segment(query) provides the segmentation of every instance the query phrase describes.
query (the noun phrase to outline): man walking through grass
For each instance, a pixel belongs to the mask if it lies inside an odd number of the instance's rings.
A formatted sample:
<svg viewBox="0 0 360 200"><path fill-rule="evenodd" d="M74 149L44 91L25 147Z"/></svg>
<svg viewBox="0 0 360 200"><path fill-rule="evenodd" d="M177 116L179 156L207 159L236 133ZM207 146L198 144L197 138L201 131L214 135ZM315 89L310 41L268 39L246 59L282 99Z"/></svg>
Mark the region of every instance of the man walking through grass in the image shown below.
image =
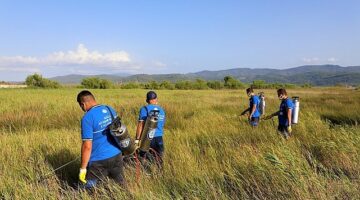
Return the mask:
<svg viewBox="0 0 360 200"><path fill-rule="evenodd" d="M259 123L259 119L260 115L261 115L259 110L260 100L258 96L256 95L255 94L252 88L247 88L246 91L246 93L249 98L249 108L248 108L241 113L241 115L245 115L247 112L249 113L248 118L249 122L251 126L256 127Z"/></svg>
<svg viewBox="0 0 360 200"><path fill-rule="evenodd" d="M278 111L264 118L265 120L270 119L275 116L278 116L279 123L278 127L278 131L287 139L289 138L292 132L291 124L292 120L292 117L293 103L288 97L287 93L285 89L278 89L277 92L278 97L281 101L280 107Z"/></svg>
<svg viewBox="0 0 360 200"><path fill-rule="evenodd" d="M150 148L156 151L154 152L160 156L160 163L162 166L162 159L164 151L164 146L163 139L165 120L165 112L162 107L158 104L158 100L157 95L154 91L149 91L146 95L146 101L149 105L144 106L140 109L137 128L135 144L138 144L147 118L150 113L155 110L159 112L158 119L157 128L156 128L154 136L150 144ZM145 152L140 152L140 155L145 154Z"/></svg>
<svg viewBox="0 0 360 200"><path fill-rule="evenodd" d="M83 185L87 189L95 187L98 182L104 181L108 177L112 179L117 183L123 186L125 185L123 170L123 163L121 151L116 145L114 140L110 135L108 127L111 124L112 120L111 114L117 116L115 110L109 106L101 105L97 104L96 100L91 92L84 90L79 93L77 97L77 101L82 109L85 113L81 121L81 134L82 138L81 157L81 163L79 176L79 180Z"/></svg>

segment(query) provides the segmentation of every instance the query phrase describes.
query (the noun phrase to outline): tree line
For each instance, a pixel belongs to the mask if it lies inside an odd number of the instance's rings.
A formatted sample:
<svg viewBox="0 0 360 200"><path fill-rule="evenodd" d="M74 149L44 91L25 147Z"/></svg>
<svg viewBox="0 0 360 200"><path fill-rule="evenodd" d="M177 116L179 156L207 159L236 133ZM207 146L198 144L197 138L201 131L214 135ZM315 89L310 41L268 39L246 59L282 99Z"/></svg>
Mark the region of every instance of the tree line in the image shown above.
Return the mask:
<svg viewBox="0 0 360 200"><path fill-rule="evenodd" d="M256 89L260 89L283 88L281 87L289 88L304 87L309 88L313 86L309 84L298 85L286 83L267 83L263 80L255 80L249 84L244 83L238 80L231 76L225 76L222 81L216 80L207 81L202 79L188 80L182 80L174 82L166 81L150 81L146 83L136 82L115 83L109 80L96 77L90 77L82 79L81 83L77 87L91 89L112 89L116 88L123 89L148 89L159 90L163 89L170 90L200 90L213 89L217 90L224 89L243 89L249 87ZM59 88L62 86L58 82L47 79L38 74L34 74L27 77L25 82L28 87L37 88Z"/></svg>

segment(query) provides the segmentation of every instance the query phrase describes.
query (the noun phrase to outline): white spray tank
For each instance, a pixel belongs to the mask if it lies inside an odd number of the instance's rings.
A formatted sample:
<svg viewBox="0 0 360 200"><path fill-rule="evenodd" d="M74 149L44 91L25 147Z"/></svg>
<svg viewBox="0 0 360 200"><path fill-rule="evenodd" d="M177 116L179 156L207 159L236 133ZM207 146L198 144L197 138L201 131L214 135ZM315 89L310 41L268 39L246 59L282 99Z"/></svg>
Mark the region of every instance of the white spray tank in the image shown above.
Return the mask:
<svg viewBox="0 0 360 200"><path fill-rule="evenodd" d="M300 106L299 97L297 96L293 96L295 97L292 97L294 107L292 113L292 124L297 124L299 119L299 112Z"/></svg>
<svg viewBox="0 0 360 200"><path fill-rule="evenodd" d="M266 106L265 101L265 97L264 92L261 92L258 94L260 99L259 107L259 111L261 115L264 115L265 113L265 108Z"/></svg>

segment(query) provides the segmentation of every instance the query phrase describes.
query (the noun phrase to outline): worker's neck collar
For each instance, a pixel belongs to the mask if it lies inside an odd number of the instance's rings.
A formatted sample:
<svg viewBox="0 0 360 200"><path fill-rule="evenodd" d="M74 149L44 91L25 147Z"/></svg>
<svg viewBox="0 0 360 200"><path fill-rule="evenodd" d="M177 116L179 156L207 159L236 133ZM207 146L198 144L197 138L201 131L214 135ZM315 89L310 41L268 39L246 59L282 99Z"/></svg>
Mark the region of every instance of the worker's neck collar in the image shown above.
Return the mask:
<svg viewBox="0 0 360 200"><path fill-rule="evenodd" d="M86 112L90 111L91 109L97 107L101 105L94 103L96 104L91 105Z"/></svg>

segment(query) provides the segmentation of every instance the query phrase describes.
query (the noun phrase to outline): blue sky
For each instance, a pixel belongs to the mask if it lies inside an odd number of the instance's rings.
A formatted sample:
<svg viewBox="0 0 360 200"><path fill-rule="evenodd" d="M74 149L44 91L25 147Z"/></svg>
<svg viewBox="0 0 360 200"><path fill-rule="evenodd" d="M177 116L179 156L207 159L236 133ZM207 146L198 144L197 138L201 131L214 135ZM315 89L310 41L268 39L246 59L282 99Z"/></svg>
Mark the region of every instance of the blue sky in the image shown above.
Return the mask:
<svg viewBox="0 0 360 200"><path fill-rule="evenodd" d="M29 74L37 72L47 77L70 74L87 74L142 73L156 74L161 73L184 73L205 70L217 70L241 67L256 68L287 68L310 64L319 64L360 65L360 1L321 0L283 1L274 0L242 1L238 0L230 1L145 0L133 1L72 1L68 0L56 1L34 1L0 0L0 80L12 80L21 81Z"/></svg>

